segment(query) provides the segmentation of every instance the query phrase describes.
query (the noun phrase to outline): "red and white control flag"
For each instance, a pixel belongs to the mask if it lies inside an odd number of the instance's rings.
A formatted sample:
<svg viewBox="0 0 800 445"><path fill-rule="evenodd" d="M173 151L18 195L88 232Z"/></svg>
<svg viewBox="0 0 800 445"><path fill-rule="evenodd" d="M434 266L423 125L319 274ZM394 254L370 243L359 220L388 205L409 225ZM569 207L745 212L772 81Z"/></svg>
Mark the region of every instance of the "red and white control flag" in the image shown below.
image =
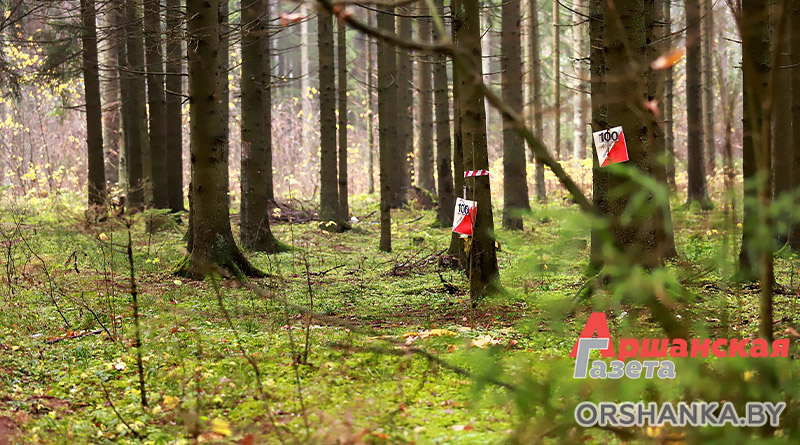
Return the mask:
<svg viewBox="0 0 800 445"><path fill-rule="evenodd" d="M461 198L457 198L453 222L453 232L468 236L472 236L477 210L477 202Z"/></svg>
<svg viewBox="0 0 800 445"><path fill-rule="evenodd" d="M469 177L484 176L491 176L490 172L486 169L481 169L483 170L474 170L466 171L464 172L464 176L465 178Z"/></svg>
<svg viewBox="0 0 800 445"><path fill-rule="evenodd" d="M622 126L618 126L610 129L593 132L593 138L595 145L600 166L605 166L617 163L624 162L629 160Z"/></svg>

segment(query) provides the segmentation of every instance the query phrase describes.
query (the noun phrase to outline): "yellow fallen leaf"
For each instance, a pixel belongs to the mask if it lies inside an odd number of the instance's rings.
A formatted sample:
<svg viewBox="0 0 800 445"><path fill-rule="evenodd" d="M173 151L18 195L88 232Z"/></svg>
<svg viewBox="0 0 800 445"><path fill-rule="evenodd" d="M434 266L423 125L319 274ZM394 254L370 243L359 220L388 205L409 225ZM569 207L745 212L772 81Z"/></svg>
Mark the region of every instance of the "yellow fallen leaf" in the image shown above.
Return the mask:
<svg viewBox="0 0 800 445"><path fill-rule="evenodd" d="M169 395L165 395L162 403L165 410L171 410L178 406L179 402L180 402L179 398Z"/></svg>
<svg viewBox="0 0 800 445"><path fill-rule="evenodd" d="M743 372L743 379L745 382L749 382L755 375L755 371L750 370Z"/></svg>
<svg viewBox="0 0 800 445"><path fill-rule="evenodd" d="M98 236L99 239L103 241L108 241L109 239L109 237L104 233L100 233Z"/></svg>
<svg viewBox="0 0 800 445"><path fill-rule="evenodd" d="M230 436L232 433L229 423L226 420L217 418L211 421L211 430L216 433L220 434L224 436Z"/></svg>

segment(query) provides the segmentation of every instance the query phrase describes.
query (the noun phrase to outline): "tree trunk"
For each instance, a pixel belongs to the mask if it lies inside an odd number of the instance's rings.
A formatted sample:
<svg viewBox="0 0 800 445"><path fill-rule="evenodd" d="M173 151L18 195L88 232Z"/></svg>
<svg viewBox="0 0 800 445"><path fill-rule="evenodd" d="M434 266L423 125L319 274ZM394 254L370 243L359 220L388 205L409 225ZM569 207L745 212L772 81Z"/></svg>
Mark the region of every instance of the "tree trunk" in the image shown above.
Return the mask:
<svg viewBox="0 0 800 445"><path fill-rule="evenodd" d="M118 161L119 187L124 196L120 197L120 208L129 208L128 198L131 193L128 175L128 150L127 146L130 142L132 119L130 93L132 88L130 73L126 71L127 67L127 50L126 39L127 28L124 24L126 23L126 13L125 0L112 0L113 20L117 27L114 40L111 44L117 49L117 76L119 80L120 90L120 129L121 141Z"/></svg>
<svg viewBox="0 0 800 445"><path fill-rule="evenodd" d="M604 15L604 8L602 2L590 2L589 6L590 62L590 78L592 131L611 128L608 119L608 105L605 100L606 92L606 79L607 71L605 34L607 25ZM607 168L601 168L598 161L596 144L592 144L593 174L592 179L593 191L592 200L599 217L608 218L609 213L608 190L609 175ZM590 263L591 269L598 270L602 268L604 260L604 251L603 246L609 242L606 232L593 225L591 235Z"/></svg>
<svg viewBox="0 0 800 445"><path fill-rule="evenodd" d="M709 175L713 175L716 167L716 156L714 126L714 111L715 109L713 89L714 78L713 73L713 56L715 48L714 43L714 13L713 8L715 3L711 0L702 0L702 11L703 19L701 23L702 33L702 95L704 150L707 163L707 170Z"/></svg>
<svg viewBox="0 0 800 445"><path fill-rule="evenodd" d="M121 22L119 15L118 5L114 2L109 2L101 6L100 25L104 30L101 41L106 42L100 46L100 58L102 65L108 67L105 77L101 82L101 102L103 106L102 120L105 163L104 171L106 183L108 188L116 185L122 189L119 179L119 157L123 147L121 121L121 110L119 64L119 48L117 32Z"/></svg>
<svg viewBox="0 0 800 445"><path fill-rule="evenodd" d="M553 1L553 64L552 68L553 72L554 103L553 107L554 125L554 142L553 149L556 156L560 159L568 159L568 152L567 150L562 158L561 149L561 103L560 72L560 19L559 15L560 9L559 1Z"/></svg>
<svg viewBox="0 0 800 445"><path fill-rule="evenodd" d="M180 0L166 0L166 33L167 37L166 46L167 51L165 85L166 165L168 206L174 212L184 211L183 182L182 129L183 131L181 105L183 98L183 89L182 66L183 62Z"/></svg>
<svg viewBox="0 0 800 445"><path fill-rule="evenodd" d="M320 137L320 203L321 209L320 216L323 222L339 221L338 200L336 113L336 99L334 43L332 17L330 13L320 9L317 16L318 26L319 75Z"/></svg>
<svg viewBox="0 0 800 445"><path fill-rule="evenodd" d="M148 108L149 112L149 142L151 158L151 175L152 181L153 207L160 209L168 208L168 201L166 167L166 108L164 86L164 66L162 54L162 49L160 4L159 0L143 0L145 35Z"/></svg>
<svg viewBox="0 0 800 445"><path fill-rule="evenodd" d="M220 107L218 117L221 121L221 126L224 137L222 143L222 147L224 151L222 158L226 171L229 171L230 153L230 127L229 123L230 117L230 89L228 75L230 70L229 55L230 51L229 0L218 0L219 46L219 51L217 55L218 61L218 70L217 83L218 81L217 98ZM224 178L226 182L225 185L226 190L230 190L229 174L226 174ZM188 2L194 0L185 0Z"/></svg>
<svg viewBox="0 0 800 445"><path fill-rule="evenodd" d="M531 75L530 102L532 105L532 116L534 131L535 135L540 139L544 138L541 76L542 64L540 50L540 41L538 11L537 0L529 0L530 28L530 44L529 55L531 62ZM530 150L530 160L535 162L535 171L534 175L535 191L537 199L540 203L546 201L546 188L544 170L544 166L541 161L536 160L532 147Z"/></svg>
<svg viewBox="0 0 800 445"><path fill-rule="evenodd" d="M189 249L191 253L179 267L178 273L198 279L215 272L216 265L235 274L260 275L259 271L251 266L235 244L229 221L228 183L226 133L219 115L221 111L219 76L226 73L219 70L220 32L219 0L191 1L187 1L188 30L188 55L190 119L191 181L190 203L192 217Z"/></svg>
<svg viewBox="0 0 800 445"><path fill-rule="evenodd" d="M340 215L340 219L345 222L349 221L348 192L348 177L347 154L348 142L347 137L348 113L347 100L347 79L348 75L347 60L347 50L346 27L344 21L337 19L337 37L338 96L338 207Z"/></svg>
<svg viewBox="0 0 800 445"><path fill-rule="evenodd" d="M687 27L686 36L686 92L687 120L688 188L687 205L697 202L702 209L711 209L711 203L707 195L703 140L703 118L701 80L701 41L700 22L701 18L699 4L700 0L685 0L685 10Z"/></svg>
<svg viewBox="0 0 800 445"><path fill-rule="evenodd" d="M574 63L576 68L575 71L577 77L576 82L576 91L573 93L575 137L573 143L573 157L576 159L585 159L587 151L586 146L588 138L588 120L589 101L588 86L586 80L588 78L587 59L589 55L588 36L585 25L583 23L583 12L578 11L579 4L577 2L573 4L576 9L574 16L575 23L571 26L573 44L577 50L578 56Z"/></svg>
<svg viewBox="0 0 800 445"><path fill-rule="evenodd" d="M800 116L800 0L790 0L790 24L788 28L790 32L791 75L791 94L792 102L791 106L792 116ZM800 188L800 122L794 121L792 128L792 188L796 194ZM792 252L800 252L800 220L793 220L791 226L788 242ZM793 204L793 213L797 213L800 208L800 200L796 195Z"/></svg>
<svg viewBox="0 0 800 445"><path fill-rule="evenodd" d="M105 205L105 176L103 158L102 112L100 92L97 42L96 13L94 0L81 0L80 7L82 30L82 53L84 88L86 104L87 146L87 164L88 168L87 179L88 212L94 214L91 218L102 217L104 212L102 209Z"/></svg>
<svg viewBox="0 0 800 445"><path fill-rule="evenodd" d="M273 165L272 122L272 69L271 67L272 41L267 34L269 29L268 25L270 6L270 0L260 0L264 4L261 6L263 13L261 19L268 22L261 25L265 35L260 40L261 54L261 72L259 78L261 99L262 103L262 130L264 134L264 166L266 189L266 201L269 206L275 204Z"/></svg>
<svg viewBox="0 0 800 445"><path fill-rule="evenodd" d="M782 201L785 196L788 204L789 196L792 192L792 164L793 160L792 135L793 128L791 71L792 59L790 52L790 32L787 32L780 43L782 49L775 59L777 63L775 77L776 84L774 89L777 93L774 97L772 115L772 182L773 195L776 201ZM787 242L789 232L792 209L778 203L779 206L775 221L774 234L780 248ZM772 14L773 30L777 28L779 18L776 13ZM778 45L775 40L778 36L773 37L773 45ZM774 3L772 7L778 9L778 3Z"/></svg>
<svg viewBox="0 0 800 445"><path fill-rule="evenodd" d="M675 174L675 162L674 139L673 98L674 100L673 88L674 84L673 77L673 67L670 67L665 70L665 77L664 84L665 92L664 111L665 129L666 169L667 181L672 191L676 189ZM663 19L665 26L665 39L664 43L665 47L670 48L672 40L671 35L672 31L671 24L671 2L667 1L663 1Z"/></svg>
<svg viewBox="0 0 800 445"><path fill-rule="evenodd" d="M479 6L478 0L461 0L456 10L456 19L453 24L459 45L468 55L460 60L459 91L458 99L463 141L463 165L465 170L489 169L484 97L478 86L482 79L481 54L481 36ZM493 224L490 179L487 174L465 180L468 198L477 201L478 207L473 236L469 245L469 252L466 268L470 283L470 295L474 305L487 295L497 292L500 288Z"/></svg>
<svg viewBox="0 0 800 445"><path fill-rule="evenodd" d="M147 184L150 173L147 120L145 105L145 77L141 74L144 70L143 37L141 23L137 10L137 0L124 0L125 8L126 64L125 64L123 101L127 101L127 118L123 117L124 130L125 134L127 178L128 182L127 206L130 211L138 211L143 209L149 194Z"/></svg>
<svg viewBox="0 0 800 445"><path fill-rule="evenodd" d="M279 245L272 234L269 223L270 211L268 193L271 188L268 171L267 154L272 149L269 140L271 133L267 128L271 123L263 113L269 105L262 102L270 97L264 90L269 90L269 70L264 69L264 58L269 59L269 53L262 50L268 45L269 36L267 32L268 16L268 2L261 0L243 0L241 12L242 29L241 46L242 61L241 92L242 121L241 126L241 189L240 242L244 248L272 253L280 251Z"/></svg>
<svg viewBox="0 0 800 445"><path fill-rule="evenodd" d="M378 106L379 128L379 171L380 193L380 251L391 252L391 190L390 169L394 160L392 147L397 139L397 126L398 120L396 115L397 87L394 76L396 71L396 59L394 46L379 41L377 58L378 74ZM386 7L377 13L377 27L387 33L395 33L394 7Z"/></svg>
<svg viewBox="0 0 800 445"><path fill-rule="evenodd" d="M758 157L764 157L762 151L764 147L763 134L764 117L762 110L763 101L767 98L771 64L771 47L769 14L768 7L764 0L744 1L741 13L741 29L743 49L743 174L744 194L742 244L739 256L739 278L746 280L755 280L759 275L759 253L765 248L759 245L757 235L760 218L757 202L758 191L766 185L761 182L765 178L758 178L759 166Z"/></svg>
<svg viewBox="0 0 800 445"><path fill-rule="evenodd" d="M503 228L515 230L523 230L521 212L530 210L527 187L525 153L525 143L510 121L504 115L503 120L503 151L504 191ZM502 47L501 67L502 75L502 98L512 108L521 115L523 111L522 86L522 69L520 35L520 2L515 0L502 3L501 43Z"/></svg>
<svg viewBox="0 0 800 445"><path fill-rule="evenodd" d="M452 151L450 117L450 104L448 92L447 57L441 54L433 55L433 73L436 131L436 157L437 171L438 207L437 215L439 223L445 227L451 227L455 203L452 164ZM444 0L435 0L435 6L440 17L444 17ZM437 42L443 38L436 33Z"/></svg>
<svg viewBox="0 0 800 445"><path fill-rule="evenodd" d="M648 131L648 139L653 155L649 158L651 175L663 189L663 196L667 197L662 202L658 202L654 211L656 245L656 249L659 260L677 257L671 215L665 161L666 155L665 140L663 128L662 114L646 111ZM665 33L664 29L663 4L669 0L645 0L646 24L646 60L651 61L668 52L669 48L664 40ZM648 70L646 73L647 101L659 104L659 110L663 110L664 82L665 74L664 70Z"/></svg>
<svg viewBox="0 0 800 445"><path fill-rule="evenodd" d="M431 69L432 57L427 55L420 55L418 63L419 89L418 87L419 105L418 173L418 186L431 193L436 195L436 185L434 177L433 120L432 78ZM431 23L429 18L419 18L418 23L419 41L429 42L431 38ZM421 15L428 10L421 6L418 10Z"/></svg>
<svg viewBox="0 0 800 445"><path fill-rule="evenodd" d="M397 92L397 109L398 129L397 142L393 144L396 148L395 152L394 167L389 173L394 176L392 187L392 208L399 208L406 204L408 191L413 173L413 101L412 80L413 72L410 51L400 48L396 48L397 58L396 72ZM411 40L411 18L398 16L397 21L397 34L402 39ZM399 8L400 15L408 15L408 8Z"/></svg>
<svg viewBox="0 0 800 445"><path fill-rule="evenodd" d="M462 111L460 96L461 89L460 86L463 76L461 71L456 65L454 59L452 71L453 106L453 156L454 190L455 196L461 196L466 198L466 194L464 172L464 155L462 125ZM451 235L451 241L448 251L450 255L459 257L461 268L466 270L468 264L465 260L464 241L459 234L453 232ZM456 12L462 0L452 0L450 9L451 15L451 38L454 45L459 45L459 36L456 25L459 21Z"/></svg>
<svg viewBox="0 0 800 445"><path fill-rule="evenodd" d="M366 78L367 90L366 94L367 108L368 152L368 163L367 167L368 183L368 193L372 195L375 191L374 170L374 156L375 152L374 135L374 118L375 114L373 102L373 91L374 87L373 76L373 65L374 61L373 50L373 42L369 37L366 41L367 50L366 65ZM367 16L367 21L368 25L372 26L372 13L366 10Z"/></svg>
<svg viewBox="0 0 800 445"><path fill-rule="evenodd" d="M659 222L656 213L652 209L652 195L636 186L629 173L616 173L614 169L637 169L639 174L650 175L654 156L648 143L648 126L643 105L646 99L640 94L641 88L631 87L641 80L631 67L646 65L646 25L645 3L638 0L621 0L610 6L603 4L605 27L605 93L600 99L607 104L606 122L610 127L622 125L630 161L611 168L608 175L607 205L611 239L621 258L613 258L615 265L626 262L649 268L657 267L660 263L659 253L657 249L657 226ZM639 193L648 193L643 203L633 210L632 218L623 216L630 213L629 205L635 205Z"/></svg>

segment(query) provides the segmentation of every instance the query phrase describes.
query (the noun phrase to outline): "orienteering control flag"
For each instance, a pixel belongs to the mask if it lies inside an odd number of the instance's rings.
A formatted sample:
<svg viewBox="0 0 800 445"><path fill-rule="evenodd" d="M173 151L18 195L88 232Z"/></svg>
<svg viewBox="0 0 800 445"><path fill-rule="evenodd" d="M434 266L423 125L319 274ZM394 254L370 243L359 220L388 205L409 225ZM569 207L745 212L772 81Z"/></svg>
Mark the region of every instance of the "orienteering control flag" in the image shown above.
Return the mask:
<svg viewBox="0 0 800 445"><path fill-rule="evenodd" d="M601 167L617 163L628 161L628 154L622 126L618 126L610 129L598 131L593 133L593 138L597 153L599 163Z"/></svg>
<svg viewBox="0 0 800 445"><path fill-rule="evenodd" d="M477 209L477 202L475 201L465 199L458 197L456 203L453 224L453 232L468 236L472 236Z"/></svg>

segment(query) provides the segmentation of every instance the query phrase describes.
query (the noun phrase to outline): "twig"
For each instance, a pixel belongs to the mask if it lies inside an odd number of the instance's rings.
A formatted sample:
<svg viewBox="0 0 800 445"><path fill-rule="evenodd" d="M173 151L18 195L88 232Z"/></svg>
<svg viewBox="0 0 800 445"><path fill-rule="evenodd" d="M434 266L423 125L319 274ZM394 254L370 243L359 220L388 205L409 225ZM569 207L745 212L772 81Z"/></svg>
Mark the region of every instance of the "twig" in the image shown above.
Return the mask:
<svg viewBox="0 0 800 445"><path fill-rule="evenodd" d="M131 229L132 221L126 221L127 235L128 242L127 245L127 254L129 263L130 277L130 292L132 299L132 306L134 319L135 345L137 353L137 371L138 373L142 407L145 408L148 406L146 394L145 378L144 374L141 347L142 346L141 337L141 332L139 320L138 293L136 281L132 248Z"/></svg>

